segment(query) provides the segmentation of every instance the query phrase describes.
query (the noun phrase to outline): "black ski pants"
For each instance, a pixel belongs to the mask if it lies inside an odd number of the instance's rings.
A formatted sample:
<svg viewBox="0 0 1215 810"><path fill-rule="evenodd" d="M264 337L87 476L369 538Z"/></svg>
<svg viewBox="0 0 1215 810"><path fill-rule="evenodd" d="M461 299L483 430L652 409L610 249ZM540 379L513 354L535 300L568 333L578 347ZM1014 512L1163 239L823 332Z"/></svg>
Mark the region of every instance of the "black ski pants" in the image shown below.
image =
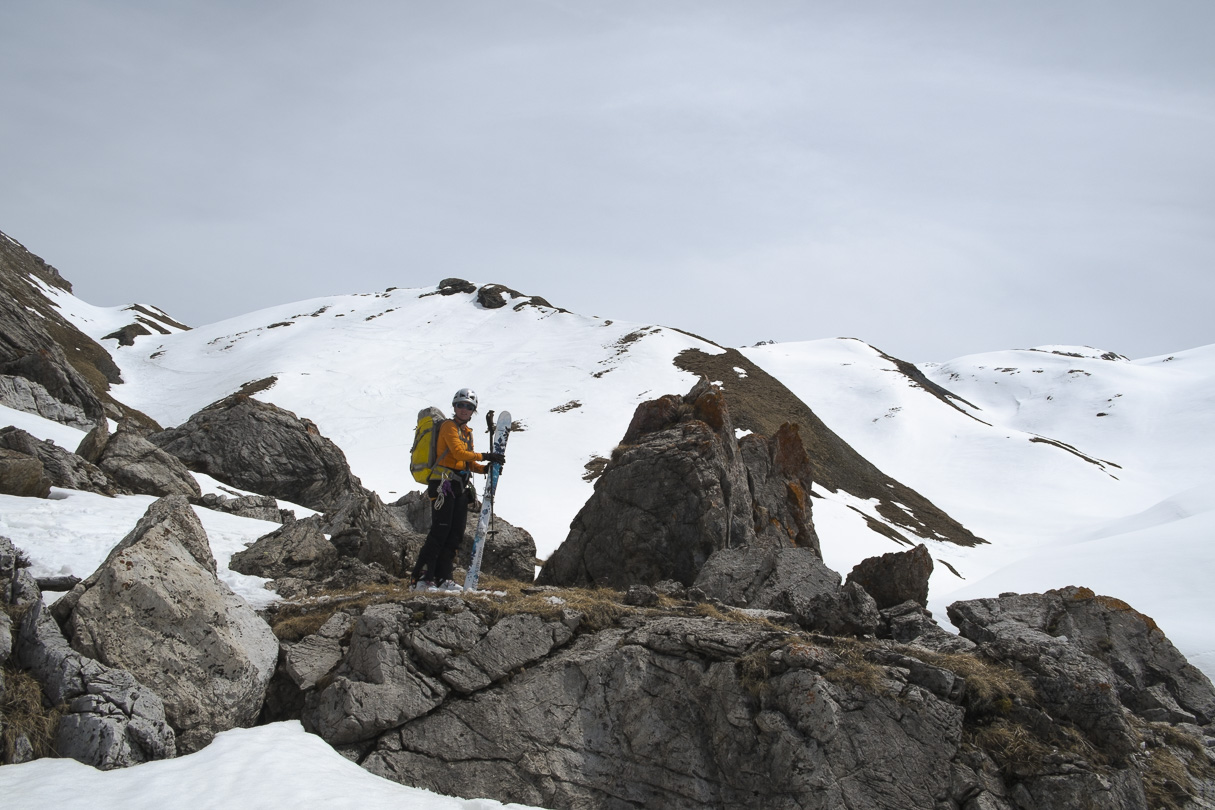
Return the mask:
<svg viewBox="0 0 1215 810"><path fill-rule="evenodd" d="M469 496L465 483L457 478L450 481L452 494L445 494L440 508L432 510L432 525L412 571L412 578L429 580L437 584L452 579L455 557L464 539L468 510Z"/></svg>

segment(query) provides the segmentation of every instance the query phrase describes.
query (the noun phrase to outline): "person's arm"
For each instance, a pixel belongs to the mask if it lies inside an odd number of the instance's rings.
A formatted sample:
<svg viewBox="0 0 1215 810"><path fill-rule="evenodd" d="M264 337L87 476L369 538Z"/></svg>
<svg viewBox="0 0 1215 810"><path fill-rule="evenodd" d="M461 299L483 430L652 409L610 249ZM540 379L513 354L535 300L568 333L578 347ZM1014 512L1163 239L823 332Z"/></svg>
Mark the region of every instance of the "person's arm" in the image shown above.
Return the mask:
<svg viewBox="0 0 1215 810"><path fill-rule="evenodd" d="M464 462L473 472L484 473L488 470L483 464L477 464L482 458L481 454L469 451L460 438L458 429L454 421L447 421L442 424L440 431L440 442L446 452L446 458L458 462Z"/></svg>

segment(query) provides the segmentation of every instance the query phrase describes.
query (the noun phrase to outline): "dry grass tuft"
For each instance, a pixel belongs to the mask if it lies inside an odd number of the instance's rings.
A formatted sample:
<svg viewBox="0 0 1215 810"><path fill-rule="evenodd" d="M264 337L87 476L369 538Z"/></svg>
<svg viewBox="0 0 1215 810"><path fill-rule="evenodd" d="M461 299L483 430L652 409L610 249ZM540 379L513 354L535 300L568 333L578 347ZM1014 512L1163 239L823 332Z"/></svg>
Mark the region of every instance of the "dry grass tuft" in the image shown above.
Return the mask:
<svg viewBox="0 0 1215 810"><path fill-rule="evenodd" d="M3 696L0 700L0 715L3 719L3 732L0 738L5 761L12 760L16 740L23 735L28 739L37 758L55 756L54 739L58 725L63 713L61 707L49 708L45 706L43 692L38 681L26 672L5 666Z"/></svg>
<svg viewBox="0 0 1215 810"><path fill-rule="evenodd" d="M1031 774L1041 771L1045 757L1052 753L1052 747L1037 737L1026 726L1004 719L998 719L991 723L972 730L969 736L972 743L992 756L1006 774Z"/></svg>
<svg viewBox="0 0 1215 810"><path fill-rule="evenodd" d="M865 653L870 646L853 639L840 637L833 639L830 649L839 658L839 663L823 674L827 680L837 684L855 686L867 691L876 693L882 691L883 684L886 679L885 670L879 665L867 660Z"/></svg>
<svg viewBox="0 0 1215 810"><path fill-rule="evenodd" d="M371 605L399 601L418 595L410 591L406 582L397 584L364 586L356 589L344 589L279 604L271 620L271 627L276 637L283 641L293 642L314 633L331 617L340 610L351 608L362 610Z"/></svg>
<svg viewBox="0 0 1215 810"><path fill-rule="evenodd" d="M1010 714L1016 701L1032 701L1035 697L1034 687L1026 677L1007 665L996 663L978 655L962 653L944 654L918 649L902 648L905 653L924 662L953 672L966 679L966 695L964 699L969 720L973 721L996 716L1004 717Z"/></svg>

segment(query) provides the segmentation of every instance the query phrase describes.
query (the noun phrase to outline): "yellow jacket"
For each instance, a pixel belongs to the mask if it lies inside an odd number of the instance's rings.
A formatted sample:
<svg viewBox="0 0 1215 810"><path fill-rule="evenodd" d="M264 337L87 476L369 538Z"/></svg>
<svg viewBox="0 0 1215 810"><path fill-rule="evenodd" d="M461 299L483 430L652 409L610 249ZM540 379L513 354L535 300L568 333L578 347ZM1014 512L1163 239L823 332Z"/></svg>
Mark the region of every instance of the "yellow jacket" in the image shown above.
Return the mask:
<svg viewBox="0 0 1215 810"><path fill-rule="evenodd" d="M436 456L438 460L431 477L434 479L443 477L443 468L456 471L470 470L479 473L485 473L487 468L475 462L482 461L482 454L473 451L473 432L467 424L458 426L455 420L447 420L441 424L436 445Z"/></svg>

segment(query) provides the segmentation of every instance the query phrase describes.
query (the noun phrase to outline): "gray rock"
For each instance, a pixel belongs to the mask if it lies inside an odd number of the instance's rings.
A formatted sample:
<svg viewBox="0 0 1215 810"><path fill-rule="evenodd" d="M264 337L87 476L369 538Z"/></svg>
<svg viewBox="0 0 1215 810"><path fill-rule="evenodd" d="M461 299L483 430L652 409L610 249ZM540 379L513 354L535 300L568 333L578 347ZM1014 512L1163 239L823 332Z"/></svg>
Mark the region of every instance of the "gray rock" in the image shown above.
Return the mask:
<svg viewBox="0 0 1215 810"><path fill-rule="evenodd" d="M85 436L75 450L75 454L95 465L101 457L110 436L108 419L101 419Z"/></svg>
<svg viewBox="0 0 1215 810"><path fill-rule="evenodd" d="M91 430L95 421L89 417L82 408L62 402L52 396L42 384L20 377L0 373L0 403L19 411L36 414L44 418L83 430Z"/></svg>
<svg viewBox="0 0 1215 810"><path fill-rule="evenodd" d="M448 668L441 677L456 690L466 694L483 689L515 669L546 657L553 648L565 644L574 634L561 622L547 622L532 614L520 614L505 617L495 625L463 655L450 658L446 661Z"/></svg>
<svg viewBox="0 0 1215 810"><path fill-rule="evenodd" d="M294 510L280 508L276 499L270 496L248 495L230 498L225 496L207 493L196 504L212 510L249 518L284 524L295 520Z"/></svg>
<svg viewBox="0 0 1215 810"><path fill-rule="evenodd" d="M441 704L450 690L443 682L420 670L401 645L401 639L408 635L410 614L403 605L385 605L369 607L356 623L347 656L325 689L308 693L301 719L306 730L317 734L333 745L343 745L373 739L382 732L422 715Z"/></svg>
<svg viewBox="0 0 1215 810"><path fill-rule="evenodd" d="M949 764L961 741L962 710L915 686L891 685L894 695L865 695L835 684L807 666L784 664L769 674L757 699L739 677L738 656L762 651L780 635L752 626L703 619L667 618L634 630L607 631L584 637L505 682L465 700L453 700L383 736L362 764L375 774L440 792L483 796L544 807L643 807L932 808L948 791L952 774Z"/></svg>
<svg viewBox="0 0 1215 810"><path fill-rule="evenodd" d="M1034 684L1042 707L1050 716L1074 724L1113 761L1124 764L1138 746L1138 738L1119 699L1115 674L1108 665L1087 653L1063 635L1052 635L1066 615L1063 599L1054 592L1046 594L1013 595L954 603L948 607L948 614L963 636L975 642L980 652L993 659L1010 663L1024 671Z"/></svg>
<svg viewBox="0 0 1215 810"><path fill-rule="evenodd" d="M201 492L198 483L182 463L172 456L158 448L133 430L120 427L108 440L97 465L118 484L130 492L161 497L172 495L183 495L194 498L201 497Z"/></svg>
<svg viewBox="0 0 1215 810"><path fill-rule="evenodd" d="M926 607L928 602L929 579L935 566L925 545L921 544L908 551L889 553L864 560L852 569L847 578L849 582L855 581L872 596L880 609L890 608L911 600Z"/></svg>
<svg viewBox="0 0 1215 810"><path fill-rule="evenodd" d="M22 497L48 498L52 483L45 473L43 465L38 458L6 449L0 447L0 494Z"/></svg>
<svg viewBox="0 0 1215 810"><path fill-rule="evenodd" d="M166 716L176 731L179 751L192 752L206 745L220 731L254 723L278 658L278 643L265 621L215 577L216 566L202 525L184 497L175 495L155 502L135 529L114 549L104 563L65 599L73 606L67 623L73 648L108 665L125 668L158 692L165 701Z"/></svg>
<svg viewBox="0 0 1215 810"><path fill-rule="evenodd" d="M6 611L0 611L0 665L4 664L9 658L13 650L12 622ZM0 681L0 693L2 693L2 681Z"/></svg>
<svg viewBox="0 0 1215 810"><path fill-rule="evenodd" d="M787 548L775 550L752 547L717 551L702 568L694 586L707 596L729 605L782 612L792 615L803 627L831 633L850 635L866 635L875 633L882 619L872 598L854 582L841 587L839 575L827 567L812 549Z"/></svg>
<svg viewBox="0 0 1215 810"><path fill-rule="evenodd" d="M375 493L360 492L349 494L340 499L334 507L324 514L320 529L330 537L333 544L342 555L356 558L364 563L377 565L395 576L406 575L405 566L412 563L425 538L425 531L418 532L409 521L406 512L385 506Z"/></svg>
<svg viewBox="0 0 1215 810"><path fill-rule="evenodd" d="M70 489L95 492L106 495L117 495L118 489L106 473L85 459L58 446L52 440L38 440L27 432L14 427L0 428L0 447L36 458L41 462L45 475L53 486Z"/></svg>
<svg viewBox="0 0 1215 810"><path fill-rule="evenodd" d="M800 546L817 554L818 544L811 517L809 462L795 426L784 425L771 440L747 436L740 448L723 395L702 381L685 397L669 395L639 406L620 446L596 483L594 493L572 523L568 538L547 561L537 582L558 585L603 585L619 589L671 579L689 586L714 551L747 546L770 548Z"/></svg>
<svg viewBox="0 0 1215 810"><path fill-rule="evenodd" d="M334 571L339 552L320 530L320 520L314 517L292 523L259 539L249 547L233 555L229 563L229 568L240 573L273 579L288 577L310 580L320 580Z"/></svg>
<svg viewBox="0 0 1215 810"><path fill-rule="evenodd" d="M909 601L881 611L882 621L886 632L879 634L901 643L914 644L925 649L944 654L974 651L976 646L974 642L945 630L937 624L928 610L915 601Z"/></svg>
<svg viewBox="0 0 1215 810"><path fill-rule="evenodd" d="M213 404L195 414L184 424L149 437L154 444L183 461L189 468L241 489L282 499L321 511L333 509L344 496L363 491L358 479L353 474L340 448L322 435L313 423L277 406L237 393Z"/></svg>
<svg viewBox="0 0 1215 810"><path fill-rule="evenodd" d="M67 706L55 734L55 748L58 753L101 769L110 769L176 756L174 731L166 720L164 705L159 696L124 669L106 666L73 650L50 615L39 601L32 604L21 621L15 658L18 665L30 671L41 684L52 704Z"/></svg>
<svg viewBox="0 0 1215 810"><path fill-rule="evenodd" d="M342 659L342 649L338 640L315 634L306 637L289 649L286 656L286 671L300 689L309 689L333 670Z"/></svg>

